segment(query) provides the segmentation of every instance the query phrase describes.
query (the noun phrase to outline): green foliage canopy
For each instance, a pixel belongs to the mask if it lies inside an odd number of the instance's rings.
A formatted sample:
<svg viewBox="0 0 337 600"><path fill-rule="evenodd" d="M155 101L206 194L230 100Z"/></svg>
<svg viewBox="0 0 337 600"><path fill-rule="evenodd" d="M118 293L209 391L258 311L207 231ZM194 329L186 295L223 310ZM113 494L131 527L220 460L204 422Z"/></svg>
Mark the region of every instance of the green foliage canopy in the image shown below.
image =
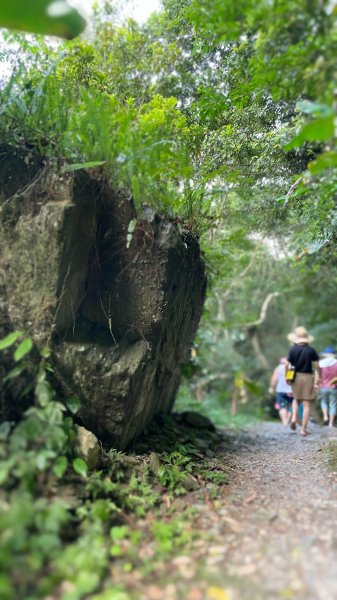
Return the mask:
<svg viewBox="0 0 337 600"><path fill-rule="evenodd" d="M205 319L209 344L222 344L218 329L225 328L233 348L250 336L245 324L258 320L263 299L270 293L280 292L288 298L289 315L303 314L308 326L312 323L321 327L324 319L335 319L331 301L326 297L329 315L312 296L309 284L321 283L320 268L330 268L333 283L335 279L336 170L335 101L336 12L329 2L283 0L279 2L164 0L163 10L141 27L131 19L117 25L111 3L103 6L96 14L93 34L89 37L65 43L56 50L40 46L25 51L28 58L2 93L0 127L4 138L15 144L30 144L61 172L82 168L98 169L117 187L125 187L135 199L139 210L144 202L186 223L200 234L208 263L212 290ZM276 261L260 243L267 243L276 238L283 251ZM226 319L213 317L228 286L232 292L226 301ZM241 286L241 276L255 251L259 259ZM302 299L295 298L296 287L306 290ZM256 289L256 278L263 283ZM308 308L308 294L313 308Z"/></svg>

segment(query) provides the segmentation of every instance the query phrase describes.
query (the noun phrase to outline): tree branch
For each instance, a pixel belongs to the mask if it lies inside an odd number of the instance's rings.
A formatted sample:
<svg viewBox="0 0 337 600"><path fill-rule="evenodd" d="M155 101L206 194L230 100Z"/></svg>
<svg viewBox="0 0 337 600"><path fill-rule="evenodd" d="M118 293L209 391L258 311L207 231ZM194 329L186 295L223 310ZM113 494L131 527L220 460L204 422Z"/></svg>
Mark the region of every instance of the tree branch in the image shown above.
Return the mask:
<svg viewBox="0 0 337 600"><path fill-rule="evenodd" d="M261 307L260 314L259 318L255 321L247 324L244 324L243 327L250 328L254 328L262 324L265 320L270 302L276 297L280 296L280 293L276 292L275 292L268 294L268 295L265 299Z"/></svg>

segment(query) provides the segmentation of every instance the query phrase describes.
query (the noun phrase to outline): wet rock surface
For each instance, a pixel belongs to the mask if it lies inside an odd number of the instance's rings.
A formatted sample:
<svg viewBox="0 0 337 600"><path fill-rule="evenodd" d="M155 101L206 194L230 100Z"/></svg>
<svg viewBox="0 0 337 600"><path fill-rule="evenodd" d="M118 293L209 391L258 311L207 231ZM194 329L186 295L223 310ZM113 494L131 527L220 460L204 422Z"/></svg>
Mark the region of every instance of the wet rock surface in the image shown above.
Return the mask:
<svg viewBox="0 0 337 600"><path fill-rule="evenodd" d="M81 405L79 415L84 425L110 446L123 448L139 435L156 414L170 412L180 380L181 364L186 360L198 325L204 301L206 282L204 264L196 238L179 224L165 219L147 207L139 216L128 194L114 191L99 177L83 171L62 175L55 173L47 164L43 165L27 150L13 151L8 147L0 146L0 169L3 176L1 190L0 231L2 242L0 253L0 336L17 329L32 337L39 347L52 346L55 386L61 395L79 397ZM14 404L21 390L15 391L12 384L6 384L1 393L2 413ZM11 367L4 355L0 375Z"/></svg>

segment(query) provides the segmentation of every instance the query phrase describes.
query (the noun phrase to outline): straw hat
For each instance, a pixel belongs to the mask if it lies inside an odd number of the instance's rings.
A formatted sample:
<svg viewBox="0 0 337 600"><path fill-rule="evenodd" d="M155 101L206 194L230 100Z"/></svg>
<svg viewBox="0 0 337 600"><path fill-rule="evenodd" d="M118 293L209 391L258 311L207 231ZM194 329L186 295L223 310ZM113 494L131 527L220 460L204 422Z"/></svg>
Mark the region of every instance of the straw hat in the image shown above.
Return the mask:
<svg viewBox="0 0 337 600"><path fill-rule="evenodd" d="M307 343L311 343L314 339L314 337L309 335L305 327L299 326L294 329L294 331L290 333L287 337L289 341L295 344Z"/></svg>

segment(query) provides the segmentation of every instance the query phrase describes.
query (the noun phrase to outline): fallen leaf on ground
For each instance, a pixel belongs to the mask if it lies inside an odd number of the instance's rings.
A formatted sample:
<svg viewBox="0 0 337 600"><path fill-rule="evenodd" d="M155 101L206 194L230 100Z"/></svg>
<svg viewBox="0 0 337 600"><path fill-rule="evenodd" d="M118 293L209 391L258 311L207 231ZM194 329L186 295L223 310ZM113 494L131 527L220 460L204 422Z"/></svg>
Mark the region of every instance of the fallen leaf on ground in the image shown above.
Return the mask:
<svg viewBox="0 0 337 600"><path fill-rule="evenodd" d="M228 524L235 533L236 531L236 533L241 531L241 527L239 523L230 517L222 517L222 520Z"/></svg>
<svg viewBox="0 0 337 600"><path fill-rule="evenodd" d="M162 497L163 500L166 504L167 508L170 508L171 506L171 501L170 497L166 494L165 493Z"/></svg>
<svg viewBox="0 0 337 600"><path fill-rule="evenodd" d="M257 498L257 494L258 493L254 492L243 502L246 504L248 504L255 500Z"/></svg>
<svg viewBox="0 0 337 600"><path fill-rule="evenodd" d="M192 588L188 593L187 600L202 600L202 591L197 588Z"/></svg>
<svg viewBox="0 0 337 600"><path fill-rule="evenodd" d="M208 597L211 600L231 600L230 597L229 593L225 590L221 588L217 587L209 587L207 591Z"/></svg>
<svg viewBox="0 0 337 600"><path fill-rule="evenodd" d="M156 586L149 586L146 591L148 600L160 600L163 598L164 594L163 590L160 588Z"/></svg>

